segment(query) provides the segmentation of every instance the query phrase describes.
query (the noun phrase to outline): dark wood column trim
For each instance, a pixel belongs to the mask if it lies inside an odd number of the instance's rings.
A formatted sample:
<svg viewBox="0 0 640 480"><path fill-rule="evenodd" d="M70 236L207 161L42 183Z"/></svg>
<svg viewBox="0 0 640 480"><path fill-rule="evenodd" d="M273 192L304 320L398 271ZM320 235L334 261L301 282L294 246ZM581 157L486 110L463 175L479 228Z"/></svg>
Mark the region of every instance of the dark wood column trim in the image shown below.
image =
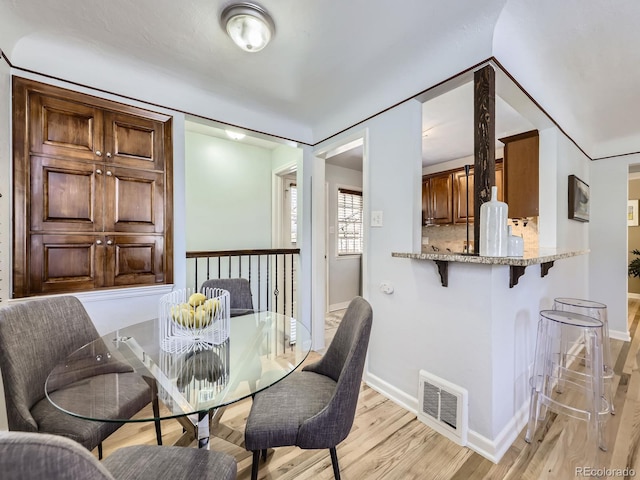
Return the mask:
<svg viewBox="0 0 640 480"><path fill-rule="evenodd" d="M474 253L479 254L480 228L480 208L482 204L490 200L492 187L495 181L495 72L492 66L488 65L474 72L474 208Z"/></svg>

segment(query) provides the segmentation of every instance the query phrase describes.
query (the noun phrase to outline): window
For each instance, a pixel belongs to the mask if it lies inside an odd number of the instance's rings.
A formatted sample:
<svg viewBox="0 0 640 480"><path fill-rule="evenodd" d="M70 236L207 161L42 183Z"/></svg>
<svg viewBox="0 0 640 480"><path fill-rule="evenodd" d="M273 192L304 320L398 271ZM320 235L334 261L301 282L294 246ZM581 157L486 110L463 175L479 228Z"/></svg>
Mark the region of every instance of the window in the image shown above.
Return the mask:
<svg viewBox="0 0 640 480"><path fill-rule="evenodd" d="M294 182L289 185L290 193L290 240L292 244L296 244L297 240L297 186Z"/></svg>
<svg viewBox="0 0 640 480"><path fill-rule="evenodd" d="M337 216L338 228L338 233L337 237L338 243L338 255L358 254L362 253L363 241L363 224L362 220L363 214L363 210L362 193L357 191L342 188L338 188L338 212Z"/></svg>

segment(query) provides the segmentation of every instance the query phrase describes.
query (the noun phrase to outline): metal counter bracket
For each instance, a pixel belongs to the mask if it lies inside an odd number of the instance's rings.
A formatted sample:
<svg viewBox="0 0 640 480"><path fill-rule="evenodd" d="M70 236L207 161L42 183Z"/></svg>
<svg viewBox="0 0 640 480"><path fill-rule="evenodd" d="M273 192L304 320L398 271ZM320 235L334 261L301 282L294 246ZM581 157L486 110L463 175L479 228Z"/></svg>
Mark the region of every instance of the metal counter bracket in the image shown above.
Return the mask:
<svg viewBox="0 0 640 480"><path fill-rule="evenodd" d="M438 260L434 260L437 266L439 275L441 279L441 283L443 287L447 287L448 285L448 266L449 262L447 261Z"/></svg>

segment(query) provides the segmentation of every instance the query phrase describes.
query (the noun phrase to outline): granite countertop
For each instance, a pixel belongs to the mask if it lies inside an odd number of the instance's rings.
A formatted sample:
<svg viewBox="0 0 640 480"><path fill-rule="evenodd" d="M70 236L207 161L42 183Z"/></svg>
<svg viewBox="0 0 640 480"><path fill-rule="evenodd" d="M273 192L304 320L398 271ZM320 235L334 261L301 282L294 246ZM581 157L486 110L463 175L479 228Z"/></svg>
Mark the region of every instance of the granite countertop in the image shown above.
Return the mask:
<svg viewBox="0 0 640 480"><path fill-rule="evenodd" d="M497 257L466 255L459 253L441 252L419 253L412 253L392 252L393 257L446 262L455 262L494 265L527 266L546 263L575 256L588 254L589 250L564 251L552 249L541 249L535 253L527 253L522 257Z"/></svg>

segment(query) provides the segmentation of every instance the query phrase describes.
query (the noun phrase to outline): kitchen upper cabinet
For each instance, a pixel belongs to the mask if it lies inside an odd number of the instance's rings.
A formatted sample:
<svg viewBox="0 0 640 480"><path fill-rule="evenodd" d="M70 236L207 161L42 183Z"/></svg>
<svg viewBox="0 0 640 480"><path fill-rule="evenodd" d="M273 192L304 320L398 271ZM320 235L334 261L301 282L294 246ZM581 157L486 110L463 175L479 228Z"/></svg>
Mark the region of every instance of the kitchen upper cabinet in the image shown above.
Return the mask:
<svg viewBox="0 0 640 480"><path fill-rule="evenodd" d="M423 212L423 225L431 225L448 224L453 222L452 195L453 173L447 171L446 173L431 175L423 177L423 190L422 194Z"/></svg>
<svg viewBox="0 0 640 480"><path fill-rule="evenodd" d="M454 224L466 223L467 219L467 192L466 190L467 180L464 169L453 172L453 204ZM468 198L470 215L469 222L473 224L474 218L474 169L471 168L468 176L469 188ZM501 160L497 160L495 167L495 184L498 188L498 200L503 201L503 164Z"/></svg>
<svg viewBox="0 0 640 480"><path fill-rule="evenodd" d="M504 200L508 205L508 213L510 218L519 218L539 216L539 138L537 129L528 132L500 139L504 145Z"/></svg>
<svg viewBox="0 0 640 480"><path fill-rule="evenodd" d="M106 287L167 283L172 282L172 208L171 117L23 79L15 78L14 83L14 254L14 297L20 297L40 294L73 292Z"/></svg>

